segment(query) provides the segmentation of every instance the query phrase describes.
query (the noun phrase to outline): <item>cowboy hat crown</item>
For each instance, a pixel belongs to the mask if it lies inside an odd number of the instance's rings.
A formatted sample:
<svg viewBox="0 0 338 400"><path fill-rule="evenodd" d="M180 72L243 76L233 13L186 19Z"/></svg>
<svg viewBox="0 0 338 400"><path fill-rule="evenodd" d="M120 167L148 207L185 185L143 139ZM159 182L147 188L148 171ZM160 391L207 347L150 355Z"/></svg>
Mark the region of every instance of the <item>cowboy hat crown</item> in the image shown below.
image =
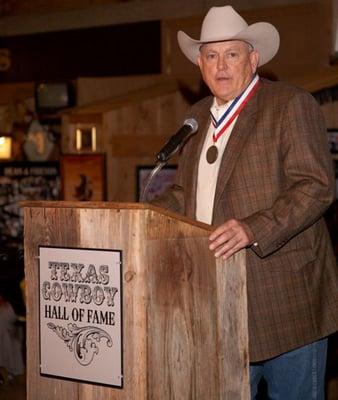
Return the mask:
<svg viewBox="0 0 338 400"><path fill-rule="evenodd" d="M249 26L243 18L230 6L225 6L221 7L212 7L208 12L203 21L200 38L198 41L191 38L183 31L179 31L177 36L179 45L182 51L189 60L196 64L200 48L203 43L216 42L234 40L240 40L251 44L254 49L258 51L259 55L259 62L258 66L264 65L274 57L278 50L280 41L277 29L269 23L263 22L256 23Z"/></svg>

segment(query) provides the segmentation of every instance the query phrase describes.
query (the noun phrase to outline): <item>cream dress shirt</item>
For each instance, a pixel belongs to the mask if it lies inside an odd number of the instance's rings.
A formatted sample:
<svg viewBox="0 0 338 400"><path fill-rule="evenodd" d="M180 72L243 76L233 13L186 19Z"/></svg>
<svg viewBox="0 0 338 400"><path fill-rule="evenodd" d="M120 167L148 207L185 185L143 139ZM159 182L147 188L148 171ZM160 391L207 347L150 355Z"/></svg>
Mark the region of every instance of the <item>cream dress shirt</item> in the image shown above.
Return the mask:
<svg viewBox="0 0 338 400"><path fill-rule="evenodd" d="M212 122L211 122L204 142L199 161L197 182L196 203L196 219L201 222L211 224L212 222L213 209L215 192L219 169L224 151L234 126L238 118L236 117L222 135L218 139L216 143L213 142L213 136L214 128ZM210 110L217 119L229 108L233 101L230 101L224 105L220 106L217 105L216 99L214 99L213 104ZM218 156L216 160L213 164L209 164L206 159L206 154L209 147L215 144L218 150Z"/></svg>

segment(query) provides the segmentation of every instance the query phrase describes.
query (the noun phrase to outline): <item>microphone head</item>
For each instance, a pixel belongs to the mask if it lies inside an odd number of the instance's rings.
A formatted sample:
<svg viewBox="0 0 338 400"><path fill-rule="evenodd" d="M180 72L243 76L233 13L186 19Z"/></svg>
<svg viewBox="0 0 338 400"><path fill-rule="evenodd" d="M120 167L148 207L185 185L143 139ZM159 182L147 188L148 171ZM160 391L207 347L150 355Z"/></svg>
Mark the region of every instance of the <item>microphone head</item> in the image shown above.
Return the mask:
<svg viewBox="0 0 338 400"><path fill-rule="evenodd" d="M193 118L189 118L184 121L183 125L188 126L191 128L191 133L195 133L196 132L198 128L198 124L196 120Z"/></svg>

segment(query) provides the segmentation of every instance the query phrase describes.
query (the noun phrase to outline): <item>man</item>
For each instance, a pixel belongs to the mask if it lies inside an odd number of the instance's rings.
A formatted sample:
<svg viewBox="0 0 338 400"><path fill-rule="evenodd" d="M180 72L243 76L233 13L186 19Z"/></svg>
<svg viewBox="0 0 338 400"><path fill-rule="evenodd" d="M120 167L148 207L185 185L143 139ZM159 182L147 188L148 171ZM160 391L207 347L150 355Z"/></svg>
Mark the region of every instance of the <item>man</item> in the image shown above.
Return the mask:
<svg viewBox="0 0 338 400"><path fill-rule="evenodd" d="M283 84L260 79L256 72L257 67L266 63L277 53L279 45L279 33L270 23L257 23L250 26L229 6L211 8L204 20L200 40L194 40L182 32L178 32L178 43L188 59L199 66L203 78L213 95L200 101L192 107L189 115L197 120L200 129L185 144L180 159L176 183L158 204L196 219L216 226L210 237L210 248L217 257L227 258L246 247L248 299L251 392L254 399L260 377L266 377L270 399L300 400L324 399L324 379L326 358L327 336L338 329L338 273L327 230L322 215L333 199L333 176L324 123L317 104L311 96L302 90Z"/></svg>

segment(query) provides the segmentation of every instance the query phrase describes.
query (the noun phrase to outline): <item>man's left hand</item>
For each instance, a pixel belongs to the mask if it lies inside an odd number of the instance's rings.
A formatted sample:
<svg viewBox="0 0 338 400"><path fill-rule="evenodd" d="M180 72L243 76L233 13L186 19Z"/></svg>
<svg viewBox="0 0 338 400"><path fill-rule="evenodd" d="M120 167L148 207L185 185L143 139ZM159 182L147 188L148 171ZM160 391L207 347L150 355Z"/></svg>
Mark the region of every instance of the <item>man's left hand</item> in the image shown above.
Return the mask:
<svg viewBox="0 0 338 400"><path fill-rule="evenodd" d="M209 239L211 243L209 247L210 250L215 250L215 257L221 257L221 256L225 259L227 259L233 255L233 254L252 243L252 235L249 228L245 225L239 221L235 219L231 219L221 225L210 235Z"/></svg>

